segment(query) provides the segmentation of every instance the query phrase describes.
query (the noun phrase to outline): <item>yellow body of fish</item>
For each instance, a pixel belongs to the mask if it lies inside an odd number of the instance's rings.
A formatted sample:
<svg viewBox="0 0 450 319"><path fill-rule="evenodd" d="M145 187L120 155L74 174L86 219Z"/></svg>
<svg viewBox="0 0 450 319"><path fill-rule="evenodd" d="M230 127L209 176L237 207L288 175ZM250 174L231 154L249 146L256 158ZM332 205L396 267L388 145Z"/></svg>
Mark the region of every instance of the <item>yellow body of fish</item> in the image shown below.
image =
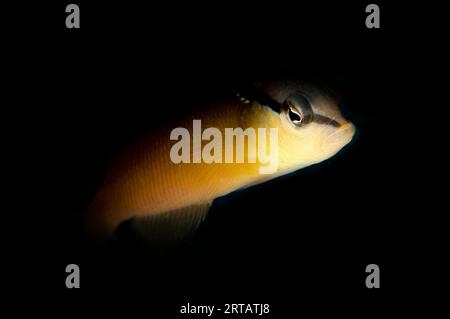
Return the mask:
<svg viewBox="0 0 450 319"><path fill-rule="evenodd" d="M281 105L279 113L257 101L248 102L235 98L221 101L187 117L181 121L151 134L133 145L111 165L104 183L88 210L86 218L87 230L93 235L111 235L122 221L137 217L157 218L175 212L165 223L177 223L177 217L182 215L183 210L201 211L199 215L204 215L210 203L216 198L246 186L256 184L322 161L334 155L352 139L355 131L354 126L343 118L334 100L315 88L295 82L275 82L259 88L265 94ZM177 127L185 127L192 133L193 119L201 120L202 129L213 127L219 129L225 137L225 128L255 128L278 129L278 156L277 171L268 175L260 173L261 162L249 163L247 155L244 163L173 163L170 157L171 148L177 142L170 139L171 130ZM185 222L180 216L181 224L189 223L199 225L195 221ZM183 226L164 231L179 231ZM298 116L303 117L303 123L298 122ZM246 142L245 150L252 146ZM225 153L225 142L221 152ZM209 141L202 141L203 147ZM308 118L308 112L314 114ZM192 224L187 228L195 228ZM308 103L307 107L301 103Z"/></svg>

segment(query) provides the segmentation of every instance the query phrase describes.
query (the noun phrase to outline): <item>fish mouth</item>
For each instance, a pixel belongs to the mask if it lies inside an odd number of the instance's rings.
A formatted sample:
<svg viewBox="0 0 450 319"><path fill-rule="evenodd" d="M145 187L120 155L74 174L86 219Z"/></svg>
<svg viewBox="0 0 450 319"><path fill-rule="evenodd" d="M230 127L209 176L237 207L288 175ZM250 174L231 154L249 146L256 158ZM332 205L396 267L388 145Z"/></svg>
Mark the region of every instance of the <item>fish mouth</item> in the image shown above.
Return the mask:
<svg viewBox="0 0 450 319"><path fill-rule="evenodd" d="M351 122L350 121L346 121L337 128L330 136L331 137L337 141L332 145L338 145L341 147L343 147L352 141L356 133L356 129L355 125Z"/></svg>
<svg viewBox="0 0 450 319"><path fill-rule="evenodd" d="M345 122L338 130L339 134L345 135L345 139L344 146L350 143L354 138L357 130L355 126L352 122Z"/></svg>
<svg viewBox="0 0 450 319"><path fill-rule="evenodd" d="M345 132L349 133L353 136L355 134L356 130L356 128L352 122L348 121L342 124L341 124L337 130L339 132Z"/></svg>

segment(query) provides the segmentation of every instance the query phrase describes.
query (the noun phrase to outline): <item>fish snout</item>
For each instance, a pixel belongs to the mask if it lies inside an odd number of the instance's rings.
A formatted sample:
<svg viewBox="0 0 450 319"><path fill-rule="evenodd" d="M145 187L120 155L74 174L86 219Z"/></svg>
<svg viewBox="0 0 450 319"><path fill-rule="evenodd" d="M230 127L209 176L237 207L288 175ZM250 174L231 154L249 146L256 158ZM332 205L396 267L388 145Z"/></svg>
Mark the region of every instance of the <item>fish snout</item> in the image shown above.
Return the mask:
<svg viewBox="0 0 450 319"><path fill-rule="evenodd" d="M338 129L339 132L345 132L352 135L353 136L355 134L356 130L356 128L352 122L348 121L344 122L346 123L341 124L339 128Z"/></svg>
<svg viewBox="0 0 450 319"><path fill-rule="evenodd" d="M329 146L341 148L342 147L349 143L353 138L356 132L356 128L353 123L349 121L346 121L342 124L332 132L329 134L329 138L328 140Z"/></svg>
<svg viewBox="0 0 450 319"><path fill-rule="evenodd" d="M344 145L348 144L353 138L356 132L356 128L354 124L352 122L348 121L347 121L341 125L337 130L336 135L339 135L342 140Z"/></svg>

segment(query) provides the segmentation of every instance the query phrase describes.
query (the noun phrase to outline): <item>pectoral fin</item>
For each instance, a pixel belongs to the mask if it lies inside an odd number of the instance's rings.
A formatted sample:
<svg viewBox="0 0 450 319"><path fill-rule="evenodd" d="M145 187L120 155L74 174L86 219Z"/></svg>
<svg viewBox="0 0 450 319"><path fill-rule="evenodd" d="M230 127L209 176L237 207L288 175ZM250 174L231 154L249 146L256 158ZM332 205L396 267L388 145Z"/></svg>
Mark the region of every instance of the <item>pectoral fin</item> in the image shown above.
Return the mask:
<svg viewBox="0 0 450 319"><path fill-rule="evenodd" d="M159 214L133 218L124 223L119 228L116 233L120 238L124 237L154 246L167 246L175 244L186 237L199 227L200 223L205 219L213 201L204 203L197 204L165 212Z"/></svg>

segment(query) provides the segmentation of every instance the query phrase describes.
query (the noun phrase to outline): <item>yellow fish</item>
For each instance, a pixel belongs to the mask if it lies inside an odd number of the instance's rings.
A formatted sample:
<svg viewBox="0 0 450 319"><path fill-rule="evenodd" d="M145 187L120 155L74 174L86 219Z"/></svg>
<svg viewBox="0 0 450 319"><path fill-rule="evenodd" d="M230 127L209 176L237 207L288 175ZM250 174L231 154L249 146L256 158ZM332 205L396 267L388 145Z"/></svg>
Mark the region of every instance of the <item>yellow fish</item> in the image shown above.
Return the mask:
<svg viewBox="0 0 450 319"><path fill-rule="evenodd" d="M99 236L111 236L122 222L129 220L137 232L144 232L146 238L153 242L170 242L181 238L193 231L205 217L214 199L244 187L257 184L320 162L333 156L352 140L355 130L354 125L343 117L335 100L317 87L300 82L286 80L256 83L253 90L246 94L242 92L195 112L178 122L156 131L132 145L110 166L104 183L86 213L86 228L88 233ZM241 160L237 160L238 137L231 136L231 146L223 141L230 141L228 133L237 128L254 134L244 135L240 145L244 151ZM173 133L188 132L189 141L182 141L182 135ZM202 131L198 131L200 122Z"/></svg>

